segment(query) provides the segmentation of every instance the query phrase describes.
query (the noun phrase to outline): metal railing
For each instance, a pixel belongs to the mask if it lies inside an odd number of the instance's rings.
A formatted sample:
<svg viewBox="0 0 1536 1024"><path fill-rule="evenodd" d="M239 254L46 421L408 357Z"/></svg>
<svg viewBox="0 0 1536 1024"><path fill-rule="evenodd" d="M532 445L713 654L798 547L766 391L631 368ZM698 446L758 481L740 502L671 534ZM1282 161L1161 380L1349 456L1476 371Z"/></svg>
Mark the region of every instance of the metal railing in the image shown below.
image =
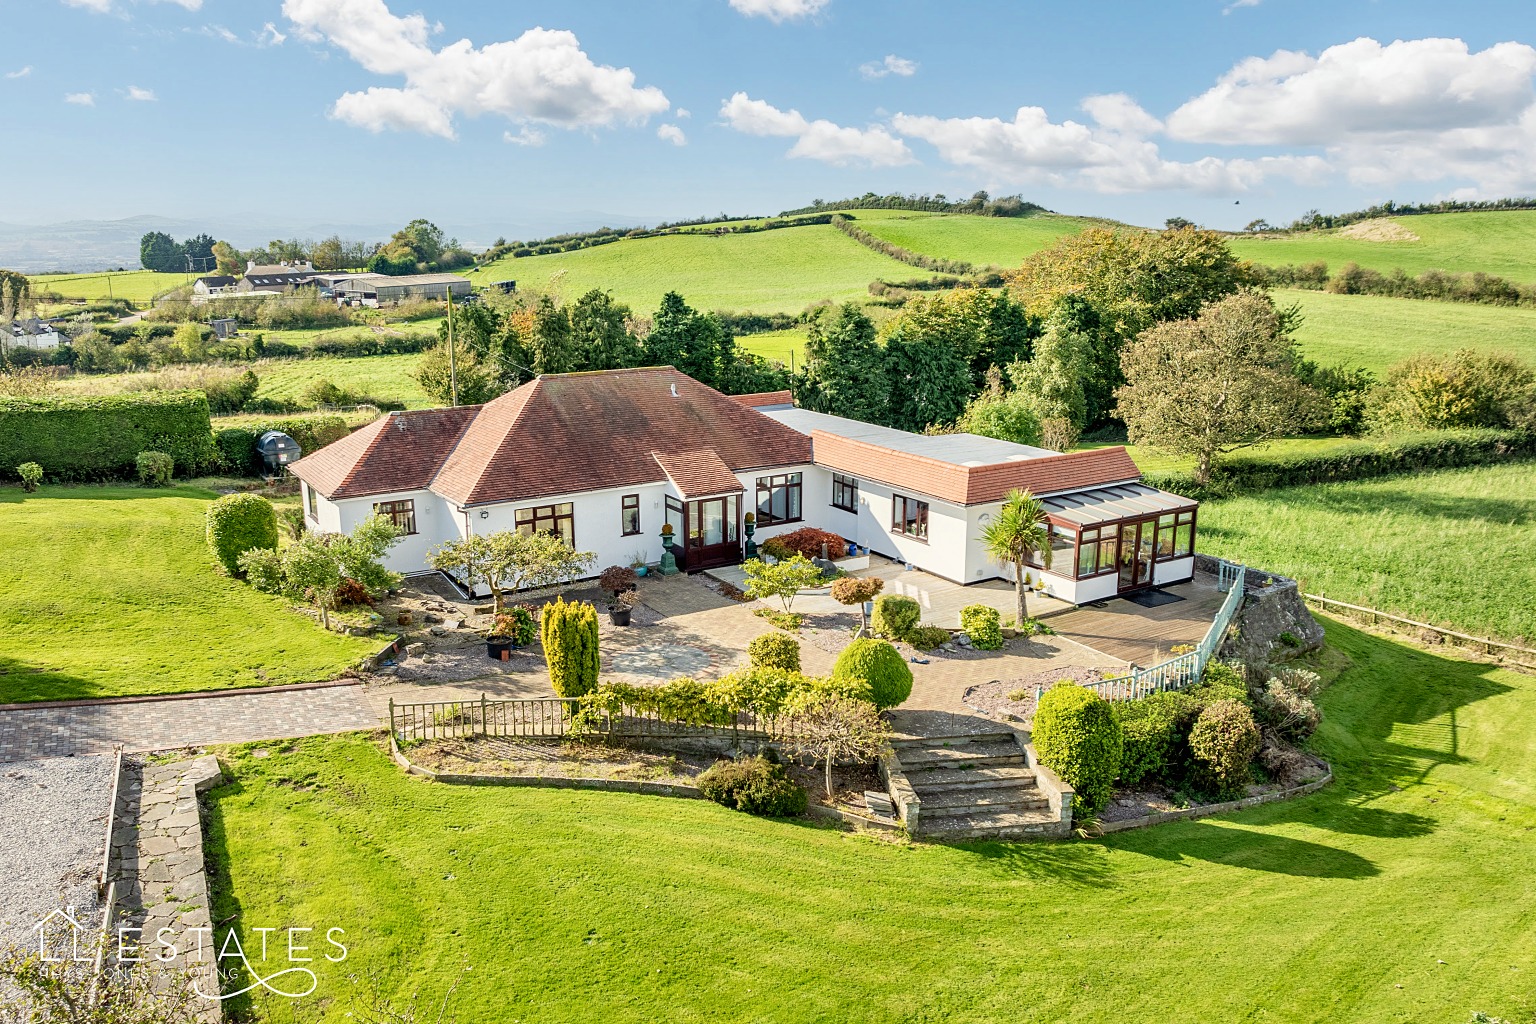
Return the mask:
<svg viewBox="0 0 1536 1024"><path fill-rule="evenodd" d="M1218 566L1218 591L1227 594L1205 636L1196 648L1150 668L1137 669L1126 675L1085 685L1107 700L1114 701L1134 700L1158 692L1183 689L1198 682L1210 660L1214 657L1228 628L1243 603L1246 567L1221 560Z"/></svg>
<svg viewBox="0 0 1536 1024"><path fill-rule="evenodd" d="M558 698L491 700L482 695L479 700L402 703L389 701L390 731L399 744L436 740L485 738L562 739L578 731L574 727L582 701ZM739 741L774 741L788 736L791 719L738 712L729 723L696 722L662 714L655 710L623 705L616 709L593 708L582 716L580 734L619 737L719 738Z"/></svg>

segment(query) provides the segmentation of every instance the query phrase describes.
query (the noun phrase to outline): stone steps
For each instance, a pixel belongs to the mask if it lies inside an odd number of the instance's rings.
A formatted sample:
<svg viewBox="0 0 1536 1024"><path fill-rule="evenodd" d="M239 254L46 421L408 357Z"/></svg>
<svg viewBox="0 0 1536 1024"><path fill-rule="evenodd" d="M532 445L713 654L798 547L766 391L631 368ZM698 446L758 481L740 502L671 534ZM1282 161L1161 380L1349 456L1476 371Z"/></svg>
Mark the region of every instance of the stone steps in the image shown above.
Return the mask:
<svg viewBox="0 0 1536 1024"><path fill-rule="evenodd" d="M1047 834L1058 825L1058 818L1049 809L1049 799L1038 789L1035 771L1028 767L1024 751L1012 732L992 732L958 736L897 739L893 744L907 778L920 802L919 834L938 840L1023 837Z"/></svg>
<svg viewBox="0 0 1536 1024"><path fill-rule="evenodd" d="M897 749L896 753L903 766L909 773L932 769L950 769L968 767L1025 766L1025 760L1022 750L1011 737L1005 742L975 742L951 746L938 745L912 746Z"/></svg>
<svg viewBox="0 0 1536 1024"><path fill-rule="evenodd" d="M908 779L920 795L958 790L976 790L992 788L1035 787L1035 773L1033 769L1015 765L987 767L931 768L919 771L909 770Z"/></svg>
<svg viewBox="0 0 1536 1024"><path fill-rule="evenodd" d="M925 817L921 831L925 836L940 840L960 840L994 838L1022 838L1049 833L1058 820L1050 811L1034 810L1030 811L1013 811L983 812L965 815Z"/></svg>
<svg viewBox="0 0 1536 1024"><path fill-rule="evenodd" d="M920 795L922 820L925 828L936 819L973 816L979 813L994 814L1006 812L1030 812L1045 809L1049 802L1036 790L993 790L970 793L948 793L930 797Z"/></svg>

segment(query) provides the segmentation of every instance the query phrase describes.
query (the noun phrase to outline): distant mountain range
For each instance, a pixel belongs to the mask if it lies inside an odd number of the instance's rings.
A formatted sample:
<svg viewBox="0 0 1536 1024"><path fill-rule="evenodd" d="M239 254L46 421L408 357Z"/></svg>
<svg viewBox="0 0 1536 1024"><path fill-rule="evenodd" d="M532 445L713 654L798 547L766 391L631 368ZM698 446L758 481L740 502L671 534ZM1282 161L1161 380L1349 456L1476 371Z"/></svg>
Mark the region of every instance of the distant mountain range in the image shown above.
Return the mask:
<svg viewBox="0 0 1536 1024"><path fill-rule="evenodd" d="M0 267L28 273L138 269L140 238L148 231L163 231L180 240L205 231L240 248L250 248L276 238L322 239L334 234L350 240L384 241L410 218L393 224L285 223L254 218L193 220L149 215L113 220L78 220L32 225L0 222ZM438 223L443 230L473 250L487 249L498 237L516 239L540 237L562 231L593 229L600 226L633 227L663 219L587 211L546 213L516 222L465 224Z"/></svg>

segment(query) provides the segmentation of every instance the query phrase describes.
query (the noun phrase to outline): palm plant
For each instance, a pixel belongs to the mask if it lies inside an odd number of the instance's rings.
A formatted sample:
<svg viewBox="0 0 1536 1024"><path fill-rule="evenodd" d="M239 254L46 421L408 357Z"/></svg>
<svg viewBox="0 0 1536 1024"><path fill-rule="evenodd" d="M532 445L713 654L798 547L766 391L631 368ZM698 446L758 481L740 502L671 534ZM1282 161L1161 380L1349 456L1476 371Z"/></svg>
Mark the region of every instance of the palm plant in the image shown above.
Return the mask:
<svg viewBox="0 0 1536 1024"><path fill-rule="evenodd" d="M1026 558L1031 551L1040 551L1043 566L1050 568L1052 554L1049 542L1047 514L1042 504L1027 491L1016 489L1009 493L998 511L985 526L982 533L983 544L989 556L998 562L1013 564L1017 604L1017 624L1022 625L1028 618L1026 607Z"/></svg>

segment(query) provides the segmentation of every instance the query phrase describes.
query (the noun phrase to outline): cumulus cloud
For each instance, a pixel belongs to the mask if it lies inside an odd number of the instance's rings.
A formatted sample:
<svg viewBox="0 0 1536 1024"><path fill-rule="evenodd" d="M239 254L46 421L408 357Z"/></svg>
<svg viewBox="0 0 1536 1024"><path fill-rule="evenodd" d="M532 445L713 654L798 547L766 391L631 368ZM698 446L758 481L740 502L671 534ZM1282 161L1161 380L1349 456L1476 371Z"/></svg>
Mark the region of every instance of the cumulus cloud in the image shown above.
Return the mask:
<svg viewBox="0 0 1536 1024"><path fill-rule="evenodd" d="M1242 8L1250 8L1259 6L1262 0L1233 0L1233 2L1224 7L1222 11L1223 15L1230 15L1234 10Z"/></svg>
<svg viewBox="0 0 1536 1024"><path fill-rule="evenodd" d="M130 101L145 102L153 102L157 100L156 94L151 90L132 85L127 87L125 95Z"/></svg>
<svg viewBox="0 0 1536 1024"><path fill-rule="evenodd" d="M371 73L405 78L404 88L376 86L342 95L332 107L333 117L374 131L407 130L454 138L454 116L500 115L519 125L536 124L567 128L609 127L619 123L641 123L671 107L667 97L655 86L637 87L632 70L594 64L571 32L533 28L514 40L477 47L463 39L435 50L429 45L434 29L420 13L396 17L382 0L284 0L283 13L304 38L332 43Z"/></svg>
<svg viewBox="0 0 1536 1024"><path fill-rule="evenodd" d="M686 146L687 142L686 136L682 129L675 124L668 123L659 126L657 132L658 138L668 141L679 147Z"/></svg>
<svg viewBox="0 0 1536 1024"><path fill-rule="evenodd" d="M919 65L914 61L893 55L886 55L882 60L867 62L859 66L860 73L866 80L875 80L891 75L896 75L902 77L909 77L915 74Z"/></svg>
<svg viewBox="0 0 1536 1024"><path fill-rule="evenodd" d="M796 142L787 153L791 157L812 159L840 166L855 165L877 167L899 166L914 161L906 144L880 125L862 129L842 126L827 120L808 120L796 110L783 111L764 101L751 99L745 92L737 92L721 106L720 116L735 130L751 135L795 138Z"/></svg>
<svg viewBox="0 0 1536 1024"><path fill-rule="evenodd" d="M748 16L765 17L776 23L809 17L817 13L827 5L830 0L730 0L730 6L741 14Z"/></svg>
<svg viewBox="0 0 1536 1024"><path fill-rule="evenodd" d="M517 133L507 131L503 133L503 140L510 144L531 147L538 147L543 145L546 140L546 135L542 131L524 124Z"/></svg>
<svg viewBox="0 0 1536 1024"><path fill-rule="evenodd" d="M24 78L30 75L33 69L29 64L15 71L5 73L5 78L13 80Z"/></svg>
<svg viewBox="0 0 1536 1024"><path fill-rule="evenodd" d="M675 116L680 119L686 119L691 117L691 113L688 109L682 108L677 108L675 112Z"/></svg>
<svg viewBox="0 0 1536 1024"><path fill-rule="evenodd" d="M273 22L266 22L257 36L257 46L272 46L281 45L287 38L285 34L278 30Z"/></svg>
<svg viewBox="0 0 1536 1024"><path fill-rule="evenodd" d="M95 100L94 94L89 92L65 93L64 102L72 104L86 106L95 106Z"/></svg>

